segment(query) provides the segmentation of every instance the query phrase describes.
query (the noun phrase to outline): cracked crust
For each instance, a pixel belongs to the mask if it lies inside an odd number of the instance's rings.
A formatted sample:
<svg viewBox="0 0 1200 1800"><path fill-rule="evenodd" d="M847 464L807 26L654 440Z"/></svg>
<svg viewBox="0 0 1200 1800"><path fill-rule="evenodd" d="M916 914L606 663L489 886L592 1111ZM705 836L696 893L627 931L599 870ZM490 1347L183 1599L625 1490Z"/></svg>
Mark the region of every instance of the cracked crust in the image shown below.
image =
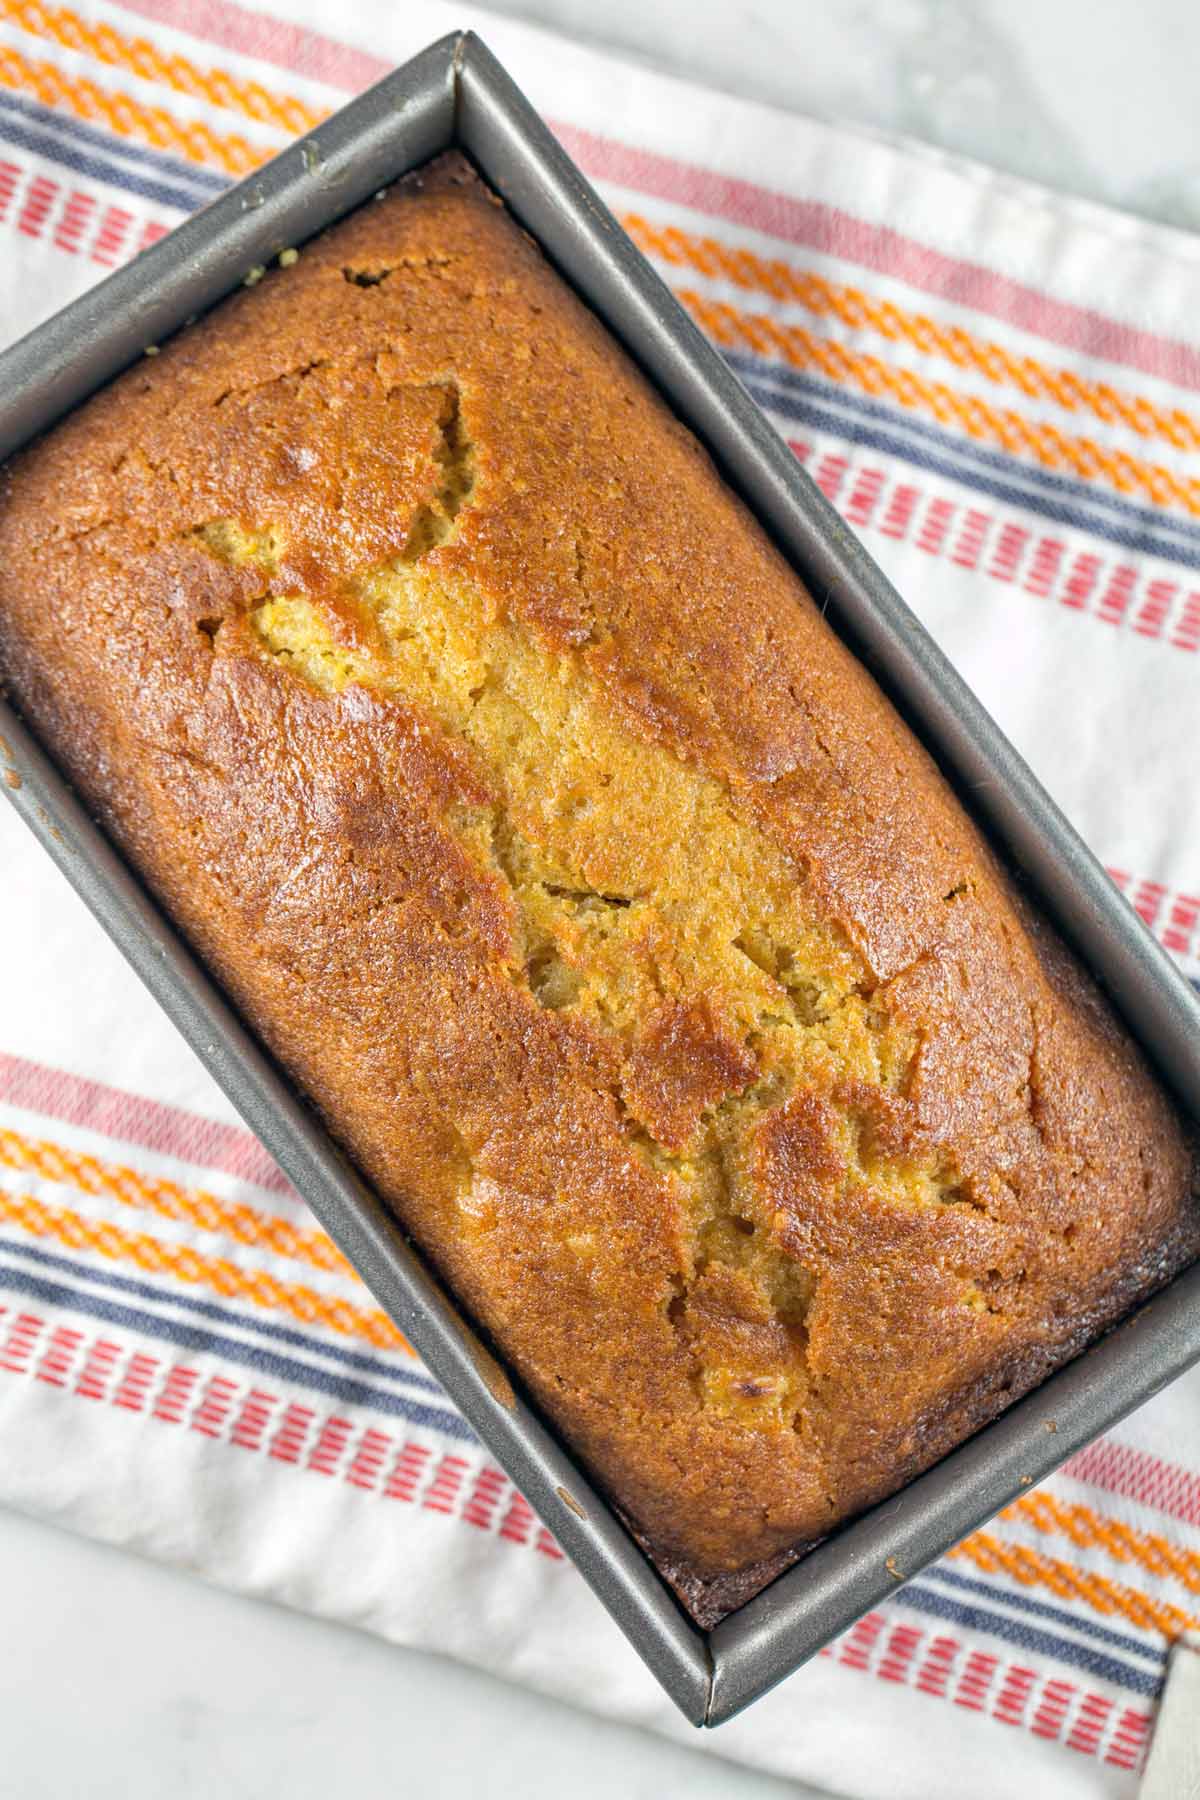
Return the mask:
<svg viewBox="0 0 1200 1800"><path fill-rule="evenodd" d="M447 158L357 214L124 377L4 472L0 508L0 663L16 698L250 1018L609 1491L696 1618L709 1625L837 1524L935 1460L1200 1251L1189 1151L1166 1100L1086 978L1001 871L934 768L689 437L461 162Z"/></svg>

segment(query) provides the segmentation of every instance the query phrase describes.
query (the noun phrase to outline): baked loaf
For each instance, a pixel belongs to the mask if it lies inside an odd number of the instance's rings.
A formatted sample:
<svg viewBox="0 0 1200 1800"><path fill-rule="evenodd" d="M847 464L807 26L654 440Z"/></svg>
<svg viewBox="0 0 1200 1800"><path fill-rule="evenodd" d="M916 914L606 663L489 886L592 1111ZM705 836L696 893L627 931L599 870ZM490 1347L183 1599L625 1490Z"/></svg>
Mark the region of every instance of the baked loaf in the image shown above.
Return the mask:
<svg viewBox="0 0 1200 1800"><path fill-rule="evenodd" d="M451 156L399 184L126 374L4 471L0 498L0 659L14 698L248 1017L610 1493L702 1623L712 1622L834 1525L931 1463L1200 1251L1189 1149L1169 1104L1090 983L1013 888L932 764L692 439L462 161Z"/></svg>

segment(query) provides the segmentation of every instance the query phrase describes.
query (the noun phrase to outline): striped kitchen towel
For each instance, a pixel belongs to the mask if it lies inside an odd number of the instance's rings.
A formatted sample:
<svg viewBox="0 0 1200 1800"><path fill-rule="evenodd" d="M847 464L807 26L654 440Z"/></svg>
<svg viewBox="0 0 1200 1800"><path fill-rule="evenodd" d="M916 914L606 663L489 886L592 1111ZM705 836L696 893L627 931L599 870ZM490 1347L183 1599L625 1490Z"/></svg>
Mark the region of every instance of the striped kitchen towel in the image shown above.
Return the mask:
<svg viewBox="0 0 1200 1800"><path fill-rule="evenodd" d="M254 12L230 0L0 0L0 319L10 339L143 247L396 61L462 22L479 26L636 238L1021 748L1187 973L1200 978L1200 341L1200 241L1037 191L945 157L710 95L500 20L439 4L276 0ZM0 1500L247 1590L474 1662L591 1707L693 1739L531 1514L9 812L0 841ZM1200 1378L1183 1381L927 1572L705 1748L853 1795L903 1797L978 1795L1128 1796L1136 1789L1171 1641L1200 1626Z"/></svg>

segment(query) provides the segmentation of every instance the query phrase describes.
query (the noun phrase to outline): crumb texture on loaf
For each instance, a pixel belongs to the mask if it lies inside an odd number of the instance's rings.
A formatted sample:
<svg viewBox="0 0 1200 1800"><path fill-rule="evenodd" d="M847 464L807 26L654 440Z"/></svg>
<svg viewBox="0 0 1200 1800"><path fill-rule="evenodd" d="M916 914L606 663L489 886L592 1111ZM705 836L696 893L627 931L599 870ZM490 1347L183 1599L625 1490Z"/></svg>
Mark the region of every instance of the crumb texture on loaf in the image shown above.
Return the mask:
<svg viewBox="0 0 1200 1800"><path fill-rule="evenodd" d="M119 381L5 471L0 499L0 665L16 697L250 1017L620 1504L705 1621L798 1549L928 1464L1200 1249L1188 1148L1166 1100L1086 979L1005 878L927 758L689 437L462 162L448 157L362 210Z"/></svg>

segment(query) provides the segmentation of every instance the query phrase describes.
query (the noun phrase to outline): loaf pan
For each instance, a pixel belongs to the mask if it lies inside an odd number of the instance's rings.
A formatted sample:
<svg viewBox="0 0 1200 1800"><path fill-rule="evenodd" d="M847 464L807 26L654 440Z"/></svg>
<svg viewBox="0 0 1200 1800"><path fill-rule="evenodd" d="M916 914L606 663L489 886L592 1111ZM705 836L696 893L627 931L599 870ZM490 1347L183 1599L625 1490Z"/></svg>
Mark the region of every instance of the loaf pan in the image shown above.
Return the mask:
<svg viewBox="0 0 1200 1800"><path fill-rule="evenodd" d="M698 331L477 36L445 37L0 356L0 457L10 454L285 248L299 244L397 177L450 147L460 147L700 438L970 803L975 814L1113 999L1187 1112L1200 1118L1200 1004L988 716L714 350ZM843 1528L707 1635L695 1628L626 1529L425 1268L388 1210L365 1186L98 829L12 710L0 700L0 737L10 800L488 1447L533 1505L682 1712L696 1725L716 1726L756 1699L886 1595L1200 1357L1200 1264L1186 1271L1138 1313L902 1491Z"/></svg>

